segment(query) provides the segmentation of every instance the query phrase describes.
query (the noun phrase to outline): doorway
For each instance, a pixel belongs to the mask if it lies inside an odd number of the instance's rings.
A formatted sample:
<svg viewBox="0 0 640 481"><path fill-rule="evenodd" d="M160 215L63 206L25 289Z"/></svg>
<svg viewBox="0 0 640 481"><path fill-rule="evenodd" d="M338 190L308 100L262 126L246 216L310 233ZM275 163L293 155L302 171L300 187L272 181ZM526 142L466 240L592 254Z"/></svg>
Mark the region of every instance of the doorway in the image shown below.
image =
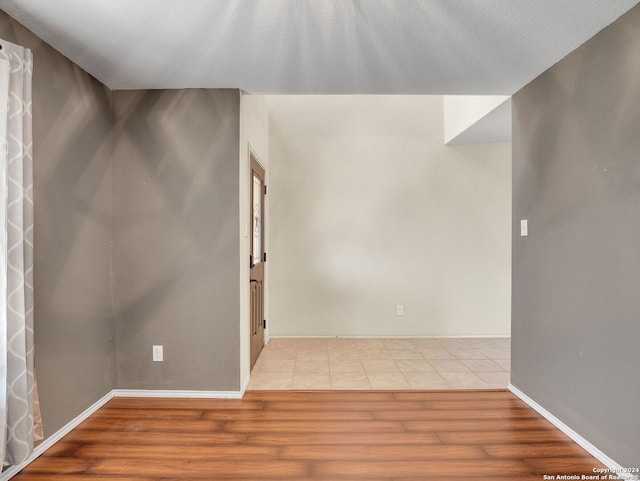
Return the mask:
<svg viewBox="0 0 640 481"><path fill-rule="evenodd" d="M445 146L443 140L442 96L281 96L265 96L266 113L261 116L269 126L268 166L269 184L269 256L267 296L268 326L267 343L251 375L249 389L285 387L292 389L396 388L419 389L507 387L509 372L510 293L511 287L511 149L509 144Z"/></svg>
<svg viewBox="0 0 640 481"><path fill-rule="evenodd" d="M264 312L265 272L266 254L265 250L264 233L266 183L265 169L260 164L251 151L250 156L250 188L251 228L249 261L250 275L250 370L253 368L264 346L264 334L266 323Z"/></svg>

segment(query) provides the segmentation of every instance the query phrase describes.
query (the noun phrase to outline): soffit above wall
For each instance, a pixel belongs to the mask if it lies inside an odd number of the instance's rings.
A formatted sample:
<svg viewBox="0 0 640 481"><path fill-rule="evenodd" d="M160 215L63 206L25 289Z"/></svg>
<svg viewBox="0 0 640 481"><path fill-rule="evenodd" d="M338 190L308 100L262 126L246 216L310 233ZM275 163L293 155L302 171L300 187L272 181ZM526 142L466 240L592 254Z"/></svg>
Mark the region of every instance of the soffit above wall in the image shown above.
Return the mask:
<svg viewBox="0 0 640 481"><path fill-rule="evenodd" d="M454 145L497 143L511 142L511 97L507 96L444 96L444 140L446 144Z"/></svg>
<svg viewBox="0 0 640 481"><path fill-rule="evenodd" d="M10 15L112 89L190 88L240 88L250 92L296 93L512 94L639 2L635 0L548 0L525 1L489 0L474 3L467 0L360 1L354 0L317 1L265 0L250 2L243 0L212 1L208 0L0 0L0 8Z"/></svg>

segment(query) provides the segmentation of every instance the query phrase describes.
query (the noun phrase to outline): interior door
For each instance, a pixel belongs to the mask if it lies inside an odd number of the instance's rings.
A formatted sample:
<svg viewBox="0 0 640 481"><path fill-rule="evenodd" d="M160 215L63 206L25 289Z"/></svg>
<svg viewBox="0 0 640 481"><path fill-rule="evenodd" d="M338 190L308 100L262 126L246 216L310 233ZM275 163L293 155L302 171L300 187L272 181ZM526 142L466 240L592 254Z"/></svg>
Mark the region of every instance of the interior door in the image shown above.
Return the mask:
<svg viewBox="0 0 640 481"><path fill-rule="evenodd" d="M252 154L250 154L250 167L251 217L250 268L250 308L251 330L250 338L251 354L250 366L253 367L264 345L264 332L266 325L264 314L264 279L266 256L264 239L265 197L266 192L265 177L265 171Z"/></svg>

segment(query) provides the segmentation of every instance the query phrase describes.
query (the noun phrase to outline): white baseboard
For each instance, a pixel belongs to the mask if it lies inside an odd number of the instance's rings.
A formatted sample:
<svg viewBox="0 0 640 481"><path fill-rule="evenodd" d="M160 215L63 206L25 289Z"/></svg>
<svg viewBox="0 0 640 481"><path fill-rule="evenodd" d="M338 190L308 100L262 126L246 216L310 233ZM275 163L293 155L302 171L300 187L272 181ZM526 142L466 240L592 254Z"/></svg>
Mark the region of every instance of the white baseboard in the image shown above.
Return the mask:
<svg viewBox="0 0 640 481"><path fill-rule="evenodd" d="M243 383L240 391L205 391L183 390L135 390L115 389L105 395L36 447L28 459L19 465L12 466L0 474L0 481L8 481L47 450L114 397L181 398L241 399L250 381L249 375ZM512 384L508 384L508 389L524 402L536 411L589 453L613 471L620 473L623 467L601 451L588 441ZM620 475L621 479L632 481L638 480L638 476L626 475Z"/></svg>
<svg viewBox="0 0 640 481"><path fill-rule="evenodd" d="M20 464L9 467L0 474L0 481L8 481L76 427L108 402L115 397L175 398L196 398L219 399L241 399L251 378L248 376L242 386L240 391L207 391L185 390L138 390L114 389L105 395L89 407L52 435L46 438L42 443L37 446L27 460Z"/></svg>
<svg viewBox="0 0 640 481"><path fill-rule="evenodd" d="M180 398L227 399L241 399L243 395L243 391L210 391L188 390L146 390L124 389L116 389L112 391L114 397L129 397L152 398Z"/></svg>
<svg viewBox="0 0 640 481"><path fill-rule="evenodd" d="M110 400L113 398L113 390L104 396L89 407L52 435L43 440L34 450L27 460L20 464L10 467L0 475L0 481L7 481L17 474L23 469L56 443Z"/></svg>
<svg viewBox="0 0 640 481"><path fill-rule="evenodd" d="M243 397L249 384L250 380L250 374L248 374L241 387L240 394L241 392L241 397Z"/></svg>
<svg viewBox="0 0 640 481"><path fill-rule="evenodd" d="M618 474L623 472L623 467L604 453L583 437L552 414L539 404L516 387L510 383L507 388L524 402L536 411L599 461L612 470L612 474L616 474L622 479L630 481L635 481L639 479L637 476L631 475Z"/></svg>

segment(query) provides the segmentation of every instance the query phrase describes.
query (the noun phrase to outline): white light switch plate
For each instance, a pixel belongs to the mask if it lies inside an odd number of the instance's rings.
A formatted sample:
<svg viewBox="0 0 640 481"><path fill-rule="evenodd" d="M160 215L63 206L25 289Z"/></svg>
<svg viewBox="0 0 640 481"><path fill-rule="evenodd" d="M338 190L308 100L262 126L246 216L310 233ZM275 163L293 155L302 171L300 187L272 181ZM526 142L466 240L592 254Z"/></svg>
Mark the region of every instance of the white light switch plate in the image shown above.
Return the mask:
<svg viewBox="0 0 640 481"><path fill-rule="evenodd" d="M161 345L153 345L152 350L153 361L156 362L163 362L163 346Z"/></svg>
<svg viewBox="0 0 640 481"><path fill-rule="evenodd" d="M520 221L520 235L523 237L528 236L528 220L526 219L524 219Z"/></svg>

